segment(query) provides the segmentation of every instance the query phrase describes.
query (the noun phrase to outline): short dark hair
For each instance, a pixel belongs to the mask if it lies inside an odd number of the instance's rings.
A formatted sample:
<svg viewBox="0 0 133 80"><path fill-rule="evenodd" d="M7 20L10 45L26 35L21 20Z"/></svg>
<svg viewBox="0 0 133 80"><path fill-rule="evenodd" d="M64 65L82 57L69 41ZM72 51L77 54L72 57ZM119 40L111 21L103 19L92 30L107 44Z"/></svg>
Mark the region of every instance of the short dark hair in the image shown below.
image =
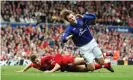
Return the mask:
<svg viewBox="0 0 133 80"><path fill-rule="evenodd" d="M67 16L71 14L75 14L70 10L65 9L61 11L60 14L61 18L63 18L63 19L68 21Z"/></svg>
<svg viewBox="0 0 133 80"><path fill-rule="evenodd" d="M30 59L32 62L38 57L35 55L31 55L30 58Z"/></svg>

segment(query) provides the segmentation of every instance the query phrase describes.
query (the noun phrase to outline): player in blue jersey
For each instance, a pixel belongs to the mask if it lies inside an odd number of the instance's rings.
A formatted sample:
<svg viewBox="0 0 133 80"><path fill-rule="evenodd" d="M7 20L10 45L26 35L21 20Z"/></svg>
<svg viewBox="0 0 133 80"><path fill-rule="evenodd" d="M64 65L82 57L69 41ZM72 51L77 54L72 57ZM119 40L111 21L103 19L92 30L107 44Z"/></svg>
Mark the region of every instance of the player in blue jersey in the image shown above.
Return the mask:
<svg viewBox="0 0 133 80"><path fill-rule="evenodd" d="M68 24L67 27L61 38L62 42L64 43L71 38L76 46L78 47L80 51L80 55L85 59L87 66L87 67L90 71L94 71L95 69L94 62L94 58L99 64L103 65L104 63L104 58L100 49L98 46L97 42L96 41L92 35L89 29L89 26L91 21L96 19L96 15L94 14L88 14L90 13L82 15L78 14L77 15L72 12L72 11L65 9L63 10L62 10L60 14L62 18L68 22L69 22L69 26ZM110 66L108 69L113 72L114 72L113 68Z"/></svg>

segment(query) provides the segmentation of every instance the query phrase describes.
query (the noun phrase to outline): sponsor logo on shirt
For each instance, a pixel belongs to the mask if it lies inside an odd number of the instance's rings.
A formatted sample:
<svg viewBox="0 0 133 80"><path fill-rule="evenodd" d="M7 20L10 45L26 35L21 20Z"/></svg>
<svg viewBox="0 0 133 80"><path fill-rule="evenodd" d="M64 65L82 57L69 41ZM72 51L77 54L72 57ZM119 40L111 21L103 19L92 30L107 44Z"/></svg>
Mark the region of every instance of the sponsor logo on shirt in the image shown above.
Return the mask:
<svg viewBox="0 0 133 80"><path fill-rule="evenodd" d="M87 29L80 28L79 31L79 36L82 36L83 35L86 30L87 32Z"/></svg>

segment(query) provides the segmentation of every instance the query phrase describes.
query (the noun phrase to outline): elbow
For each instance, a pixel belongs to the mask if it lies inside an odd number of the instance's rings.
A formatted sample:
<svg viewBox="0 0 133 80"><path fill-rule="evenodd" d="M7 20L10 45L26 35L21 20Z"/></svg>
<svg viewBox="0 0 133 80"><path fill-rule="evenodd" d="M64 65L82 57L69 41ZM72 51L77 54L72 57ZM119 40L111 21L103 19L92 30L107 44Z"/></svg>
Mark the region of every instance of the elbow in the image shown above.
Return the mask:
<svg viewBox="0 0 133 80"><path fill-rule="evenodd" d="M95 20L96 19L96 15L95 14L91 14L89 15L93 17L90 19Z"/></svg>

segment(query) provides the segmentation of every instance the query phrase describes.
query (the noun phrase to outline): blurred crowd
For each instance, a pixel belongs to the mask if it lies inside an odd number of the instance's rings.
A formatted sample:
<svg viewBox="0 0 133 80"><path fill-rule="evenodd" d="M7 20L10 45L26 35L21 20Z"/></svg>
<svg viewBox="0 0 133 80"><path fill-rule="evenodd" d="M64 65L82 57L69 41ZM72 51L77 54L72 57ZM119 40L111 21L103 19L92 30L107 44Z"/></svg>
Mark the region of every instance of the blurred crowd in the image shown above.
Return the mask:
<svg viewBox="0 0 133 80"><path fill-rule="evenodd" d="M107 27L107 24L106 26L104 25L93 25L95 26L91 27L92 33L94 34L95 38L97 41L99 45L99 46L101 49L103 53L110 53L114 55L113 58L115 60L120 60L118 59L123 60L128 60L133 58L133 34L131 33L124 33L118 32L114 30L109 31Z"/></svg>
<svg viewBox="0 0 133 80"><path fill-rule="evenodd" d="M2 60L9 59L20 59L24 58L26 59L33 54L38 54L40 56L49 55L53 55L57 53L61 53L70 54L71 56L72 52L76 53L75 50L75 49L72 44L72 41L69 41L65 46L61 45L61 43L60 39L61 35L64 30L63 26L60 25L56 27L54 26L49 26L49 27L44 24L45 25L41 25L43 26L38 25L35 27L30 26L32 25L24 26L18 26L14 28L11 27L10 24L6 27L1 27L1 57L0 59Z"/></svg>
<svg viewBox="0 0 133 80"><path fill-rule="evenodd" d="M30 55L35 54L39 55L40 56L49 55L53 55L57 53L59 53L67 55L73 55L75 56L79 54L79 51L76 46L74 46L73 42L70 40L66 43L63 45L61 45L60 37L65 28L65 27L61 25L55 26L49 26L48 28L48 25L44 24L40 26L41 25L36 25L36 27L32 27L31 25L25 26L18 26L14 28L10 26L10 24L6 27L1 27L1 45L0 43L1 49L1 53L0 60L17 59L28 59ZM115 54L113 53L118 52L120 55L119 59L126 59L133 58L133 38L131 33L124 33L116 32L115 30L109 31L106 25L94 25L90 27L90 29L98 43L100 48L101 48L103 53L110 53Z"/></svg>
<svg viewBox="0 0 133 80"><path fill-rule="evenodd" d="M3 21L10 22L14 22L31 23L41 22L56 23L64 23L59 17L60 11L63 9L69 9L75 12L75 14L93 13L94 13L97 15L97 19L96 22L100 24L115 25L126 25L133 26L133 2L131 1L53 1L55 2L51 1L2 1L1 4L1 20Z"/></svg>

